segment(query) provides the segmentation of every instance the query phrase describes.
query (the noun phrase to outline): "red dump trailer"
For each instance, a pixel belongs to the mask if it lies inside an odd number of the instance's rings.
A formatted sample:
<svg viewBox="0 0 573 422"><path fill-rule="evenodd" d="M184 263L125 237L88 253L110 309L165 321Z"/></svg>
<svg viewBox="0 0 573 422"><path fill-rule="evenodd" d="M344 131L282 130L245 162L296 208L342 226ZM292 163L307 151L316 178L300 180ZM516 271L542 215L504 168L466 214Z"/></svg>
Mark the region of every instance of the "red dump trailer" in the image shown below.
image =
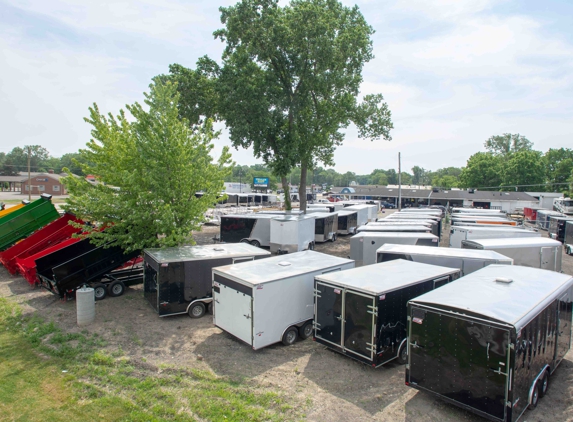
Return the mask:
<svg viewBox="0 0 573 422"><path fill-rule="evenodd" d="M533 207L524 207L524 217L525 221L532 223L536 223L537 217L537 211L540 210L545 210L545 208L536 206L531 206Z"/></svg>
<svg viewBox="0 0 573 422"><path fill-rule="evenodd" d="M38 230L28 237L0 253L0 261L8 270L11 274L15 274L18 270L16 259L23 259L70 238L74 233L79 233L82 229L74 227L69 223L72 221L80 224L84 222L71 214L66 213L61 217Z"/></svg>
<svg viewBox="0 0 573 422"><path fill-rule="evenodd" d="M31 255L25 258L16 258L16 265L20 273L30 284L34 285L39 283L36 272L36 260L49 254L64 248L80 241L80 238L68 238L68 239L45 249L33 255Z"/></svg>

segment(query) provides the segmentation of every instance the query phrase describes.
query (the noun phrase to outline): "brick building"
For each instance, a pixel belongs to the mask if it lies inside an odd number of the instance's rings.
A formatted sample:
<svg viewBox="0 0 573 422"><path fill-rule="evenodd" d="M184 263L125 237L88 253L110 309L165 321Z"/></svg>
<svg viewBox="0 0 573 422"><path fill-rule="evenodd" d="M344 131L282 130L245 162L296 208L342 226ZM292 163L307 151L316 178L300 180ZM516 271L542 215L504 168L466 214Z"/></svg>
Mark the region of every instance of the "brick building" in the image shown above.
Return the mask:
<svg viewBox="0 0 573 422"><path fill-rule="evenodd" d="M60 180L63 177L67 174L56 174L52 172L47 173L37 173L31 174L31 194L39 194L46 193L55 196L68 194L67 193ZM21 194L28 195L29 191L28 176L21 180Z"/></svg>

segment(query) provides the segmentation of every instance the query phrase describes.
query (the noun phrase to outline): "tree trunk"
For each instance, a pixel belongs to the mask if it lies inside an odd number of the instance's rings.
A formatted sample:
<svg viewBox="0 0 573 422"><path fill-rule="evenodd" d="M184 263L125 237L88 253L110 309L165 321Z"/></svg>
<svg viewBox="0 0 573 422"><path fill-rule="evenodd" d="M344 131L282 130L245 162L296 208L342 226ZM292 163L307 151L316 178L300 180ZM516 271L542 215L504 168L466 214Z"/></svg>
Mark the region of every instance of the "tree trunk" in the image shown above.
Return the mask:
<svg viewBox="0 0 573 422"><path fill-rule="evenodd" d="M292 207L290 197L290 187L287 179L285 175L281 177L281 182L283 187L285 200L285 210L287 211L291 211Z"/></svg>
<svg viewBox="0 0 573 422"><path fill-rule="evenodd" d="M307 203L306 189L307 167L308 167L307 163L302 162L304 163L301 163L301 176L299 189L300 205L300 210L306 213Z"/></svg>

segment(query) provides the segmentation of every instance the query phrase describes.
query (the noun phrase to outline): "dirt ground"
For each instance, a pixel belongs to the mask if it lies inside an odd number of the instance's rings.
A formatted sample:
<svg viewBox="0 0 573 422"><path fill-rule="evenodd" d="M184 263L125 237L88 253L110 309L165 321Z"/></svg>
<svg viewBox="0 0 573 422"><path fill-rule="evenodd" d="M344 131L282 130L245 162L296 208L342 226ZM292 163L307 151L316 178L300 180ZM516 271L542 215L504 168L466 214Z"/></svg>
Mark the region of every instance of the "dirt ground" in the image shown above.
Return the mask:
<svg viewBox="0 0 573 422"><path fill-rule="evenodd" d="M110 351L121 348L126 356L153 371L159 371L160 364L168 364L180 367L210 370L219 375L253 382L271 390L284 392L303 407L308 421L480 421L484 419L404 385L404 366L392 363L376 370L338 354L310 340L300 341L290 347L276 345L255 351L214 326L210 315L194 321L185 315L160 318L143 298L142 285L129 287L123 296L99 301L96 305L96 321L86 329L105 338ZM23 278L11 275L2 267L0 271L0 297L8 297L22 304L27 312L40 314L56 323L66 332L77 332L75 301L63 302L44 290L31 288ZM541 400L536 410L525 412L522 421L573 421L573 355L571 351L552 377L548 395ZM349 256L349 237L341 236L333 243L317 244L316 251L344 257ZM218 231L218 227L205 227L195 237L198 244L207 244ZM563 255L564 273L573 274L573 256ZM441 244L447 246L447 226Z"/></svg>

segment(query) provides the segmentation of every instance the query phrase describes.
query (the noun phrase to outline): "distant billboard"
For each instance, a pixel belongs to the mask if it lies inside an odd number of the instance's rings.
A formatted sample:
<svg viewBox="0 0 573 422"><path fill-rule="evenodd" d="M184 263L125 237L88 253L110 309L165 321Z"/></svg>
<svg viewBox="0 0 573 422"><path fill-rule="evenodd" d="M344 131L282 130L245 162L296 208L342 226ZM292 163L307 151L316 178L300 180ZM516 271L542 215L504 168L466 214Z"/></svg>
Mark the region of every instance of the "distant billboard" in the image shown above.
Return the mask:
<svg viewBox="0 0 573 422"><path fill-rule="evenodd" d="M265 188L265 189L269 187L269 178L267 177L254 177L253 183L253 187L256 188Z"/></svg>

